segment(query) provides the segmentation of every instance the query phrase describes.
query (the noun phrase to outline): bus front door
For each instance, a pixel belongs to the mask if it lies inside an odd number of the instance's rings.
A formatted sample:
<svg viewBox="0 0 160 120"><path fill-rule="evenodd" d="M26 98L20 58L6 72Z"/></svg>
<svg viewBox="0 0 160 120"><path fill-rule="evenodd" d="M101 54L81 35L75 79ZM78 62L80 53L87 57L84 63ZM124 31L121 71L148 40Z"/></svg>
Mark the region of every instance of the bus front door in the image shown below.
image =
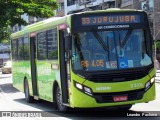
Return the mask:
<svg viewBox="0 0 160 120"><path fill-rule="evenodd" d="M33 94L34 98L38 97L37 82L36 66L36 61L35 63L36 57L36 37L34 36L32 37L30 37L30 54L31 68L31 72L32 86Z"/></svg>
<svg viewBox="0 0 160 120"><path fill-rule="evenodd" d="M63 103L66 104L68 103L69 95L69 90L68 86L69 88L68 84L70 80L70 71L69 73L70 68L68 67L70 67L69 62L70 60L66 58L67 54L67 51L65 49L65 38L66 30L60 30L59 33L60 43L59 41L60 45L60 48L59 46L60 50L60 69L61 83L62 99Z"/></svg>

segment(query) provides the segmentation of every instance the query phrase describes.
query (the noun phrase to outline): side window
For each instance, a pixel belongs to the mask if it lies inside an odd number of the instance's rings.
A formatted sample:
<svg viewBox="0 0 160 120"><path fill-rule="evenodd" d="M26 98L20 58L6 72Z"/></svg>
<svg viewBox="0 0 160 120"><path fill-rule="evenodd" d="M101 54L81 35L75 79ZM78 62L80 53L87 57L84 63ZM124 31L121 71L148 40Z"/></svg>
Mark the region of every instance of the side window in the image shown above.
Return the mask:
<svg viewBox="0 0 160 120"><path fill-rule="evenodd" d="M23 60L23 54L24 56L23 51L23 38L18 38L18 60Z"/></svg>
<svg viewBox="0 0 160 120"><path fill-rule="evenodd" d="M18 55L18 51L17 46L18 48L17 43L17 39L13 39L15 40L12 40L12 58L13 60L17 60Z"/></svg>
<svg viewBox="0 0 160 120"><path fill-rule="evenodd" d="M24 57L24 60L29 60L29 43L28 36L27 36L25 37L24 38L24 55L23 53Z"/></svg>
<svg viewBox="0 0 160 120"><path fill-rule="evenodd" d="M50 59L58 59L58 45L57 34L57 30L55 29L51 29L53 30L48 30L47 33L47 54L48 52L47 58Z"/></svg>
<svg viewBox="0 0 160 120"><path fill-rule="evenodd" d="M38 33L38 37L37 35L38 41L38 45L37 56L39 60L45 60L46 58L46 54L47 56L46 51L46 32L45 32Z"/></svg>

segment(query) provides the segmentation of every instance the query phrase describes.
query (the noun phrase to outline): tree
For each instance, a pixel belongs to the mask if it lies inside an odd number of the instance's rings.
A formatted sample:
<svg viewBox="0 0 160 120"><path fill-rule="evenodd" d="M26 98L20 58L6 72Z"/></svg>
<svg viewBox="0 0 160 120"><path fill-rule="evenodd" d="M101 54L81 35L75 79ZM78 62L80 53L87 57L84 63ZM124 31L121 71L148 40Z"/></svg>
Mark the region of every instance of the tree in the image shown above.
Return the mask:
<svg viewBox="0 0 160 120"><path fill-rule="evenodd" d="M3 40L8 39L11 32L11 27L17 24L20 25L27 25L27 23L22 17L21 19L21 15L25 14L25 13L30 16L38 17L42 18L46 18L54 16L54 10L58 8L58 4L57 4L56 0L0 0L0 43Z"/></svg>

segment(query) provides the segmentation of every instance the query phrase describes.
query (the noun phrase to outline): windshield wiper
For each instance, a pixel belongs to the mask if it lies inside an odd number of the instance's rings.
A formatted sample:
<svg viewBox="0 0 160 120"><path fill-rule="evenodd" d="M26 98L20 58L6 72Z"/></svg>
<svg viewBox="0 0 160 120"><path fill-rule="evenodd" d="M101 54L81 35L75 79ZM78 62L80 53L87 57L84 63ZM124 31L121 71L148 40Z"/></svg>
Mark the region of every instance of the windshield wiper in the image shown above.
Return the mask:
<svg viewBox="0 0 160 120"><path fill-rule="evenodd" d="M108 49L110 49L108 35L107 38L107 43ZM108 50L108 55L109 65L110 63L110 54Z"/></svg>
<svg viewBox="0 0 160 120"><path fill-rule="evenodd" d="M104 50L109 52L109 49L105 44L103 40L99 34L97 32L93 31L93 34L98 41L102 46Z"/></svg>
<svg viewBox="0 0 160 120"><path fill-rule="evenodd" d="M80 41L79 37L78 39L77 37L78 40L76 40L76 38L73 40L76 41L76 43L75 41L75 46L77 49L79 57L81 61L84 61L84 57L81 51L81 47L80 49L81 43L78 43L77 41ZM84 70L86 70L88 68L84 66L83 69ZM81 63L80 62L80 64L81 64Z"/></svg>
<svg viewBox="0 0 160 120"><path fill-rule="evenodd" d="M128 31L125 37L124 36L124 40L123 40L121 45L122 49L127 42L133 30L131 29L129 30Z"/></svg>

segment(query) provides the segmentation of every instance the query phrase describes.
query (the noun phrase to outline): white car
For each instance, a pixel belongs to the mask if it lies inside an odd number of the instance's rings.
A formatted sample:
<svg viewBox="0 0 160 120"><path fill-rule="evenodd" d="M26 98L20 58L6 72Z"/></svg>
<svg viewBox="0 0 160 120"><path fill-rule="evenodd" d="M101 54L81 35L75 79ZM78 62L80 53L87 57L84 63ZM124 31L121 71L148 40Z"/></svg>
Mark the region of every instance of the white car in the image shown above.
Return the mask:
<svg viewBox="0 0 160 120"><path fill-rule="evenodd" d="M7 61L3 63L2 70L2 74L11 73L12 73L12 62L11 61Z"/></svg>

